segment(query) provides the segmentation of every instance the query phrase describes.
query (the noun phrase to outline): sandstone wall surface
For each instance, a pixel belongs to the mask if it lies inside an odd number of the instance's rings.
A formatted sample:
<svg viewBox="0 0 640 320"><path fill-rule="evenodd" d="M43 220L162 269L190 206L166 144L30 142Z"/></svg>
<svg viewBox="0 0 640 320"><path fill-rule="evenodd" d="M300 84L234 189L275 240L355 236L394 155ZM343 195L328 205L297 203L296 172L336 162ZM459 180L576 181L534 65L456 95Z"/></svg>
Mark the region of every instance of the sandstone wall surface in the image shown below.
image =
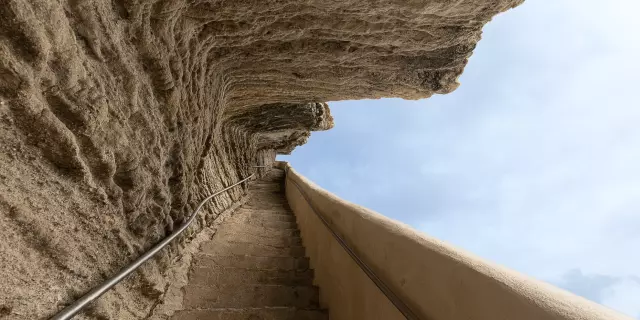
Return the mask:
<svg viewBox="0 0 640 320"><path fill-rule="evenodd" d="M254 172L249 166L270 164L278 153L287 153L307 140L310 130L327 130L334 124L325 101L382 97L423 98L452 91L480 36L482 26L496 14L519 4L522 0L437 1L419 0L355 1L293 0L110 0L4 0L0 6L0 229L0 274L0 319L38 319L47 317L121 268L172 230L190 214L199 199ZM167 271L180 257L181 248L221 212L242 198L243 191L239 187L213 201L205 217L190 228L187 235L140 271L100 299L81 316L90 319L146 319L164 299L168 286Z"/></svg>

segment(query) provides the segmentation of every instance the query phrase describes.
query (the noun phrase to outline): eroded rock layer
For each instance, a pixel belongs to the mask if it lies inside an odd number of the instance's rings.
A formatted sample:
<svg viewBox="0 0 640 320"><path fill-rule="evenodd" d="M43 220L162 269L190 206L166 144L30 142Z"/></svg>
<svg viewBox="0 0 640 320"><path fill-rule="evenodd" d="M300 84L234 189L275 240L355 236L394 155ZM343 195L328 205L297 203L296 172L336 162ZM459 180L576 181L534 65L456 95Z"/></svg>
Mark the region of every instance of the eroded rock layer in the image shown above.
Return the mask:
<svg viewBox="0 0 640 320"><path fill-rule="evenodd" d="M5 0L0 7L0 229L0 269L4 278L0 286L0 318L21 319L46 318L142 253L184 220L201 198L252 173L251 165L269 164L277 153L287 153L307 139L311 130L326 130L334 125L325 101L384 97L421 98L454 90L468 58L480 36L482 26L496 14L519 4L522 0L409 1L405 0L378 1L148 0L76 1ZM168 288L164 273L179 256L180 248L219 213L243 196L239 187L216 199L183 239L98 301L82 316L86 318L139 319L150 316Z"/></svg>

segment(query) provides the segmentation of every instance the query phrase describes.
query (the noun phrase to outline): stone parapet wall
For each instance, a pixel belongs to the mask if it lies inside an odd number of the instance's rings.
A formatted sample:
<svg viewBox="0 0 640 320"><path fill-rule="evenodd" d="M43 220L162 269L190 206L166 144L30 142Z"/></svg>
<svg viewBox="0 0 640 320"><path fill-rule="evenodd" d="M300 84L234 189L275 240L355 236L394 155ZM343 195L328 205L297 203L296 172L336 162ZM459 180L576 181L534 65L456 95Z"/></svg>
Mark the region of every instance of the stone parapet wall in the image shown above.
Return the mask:
<svg viewBox="0 0 640 320"><path fill-rule="evenodd" d="M321 215L350 248L420 320L484 320L507 319L530 320L632 320L627 317L602 306L563 290L482 259L415 230L409 226L383 216L366 208L347 202L319 187L298 173L286 163L280 162L278 166L286 170L286 194L288 202L296 217L315 276L315 284L320 287L321 304L330 310L330 318L334 320L362 319L399 320L405 318L344 249L325 226L315 212Z"/></svg>

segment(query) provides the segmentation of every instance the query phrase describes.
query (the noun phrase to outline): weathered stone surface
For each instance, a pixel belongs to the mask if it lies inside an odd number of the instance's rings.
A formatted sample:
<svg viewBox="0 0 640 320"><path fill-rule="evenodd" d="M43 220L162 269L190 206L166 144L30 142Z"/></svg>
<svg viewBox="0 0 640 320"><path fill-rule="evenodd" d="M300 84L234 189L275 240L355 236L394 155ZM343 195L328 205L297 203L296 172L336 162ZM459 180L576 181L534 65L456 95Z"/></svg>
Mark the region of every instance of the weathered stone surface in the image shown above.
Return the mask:
<svg viewBox="0 0 640 320"><path fill-rule="evenodd" d="M228 112L232 114L226 121L230 126L242 128L256 138L255 149L271 149L280 154L289 154L295 147L306 143L311 131L327 130L333 127L333 119L326 103L281 104L257 105L237 111Z"/></svg>
<svg viewBox="0 0 640 320"><path fill-rule="evenodd" d="M479 39L482 26L496 14L518 4L523 0L404 1L329 1L167 0L59 1L5 0L0 7L0 229L0 269L4 278L0 286L0 315L15 319L44 318L106 278L165 235L188 216L200 198L251 173L250 165L270 163L277 153L286 153L307 140L310 131L331 128L332 118L324 102L333 100L390 97L414 99L454 90L469 55ZM182 244L176 244L156 261L146 264L142 271L99 300L84 316L128 319L145 318L165 292L164 270L177 258ZM237 188L216 199L205 217L189 230L188 239L225 208L241 197L242 190Z"/></svg>

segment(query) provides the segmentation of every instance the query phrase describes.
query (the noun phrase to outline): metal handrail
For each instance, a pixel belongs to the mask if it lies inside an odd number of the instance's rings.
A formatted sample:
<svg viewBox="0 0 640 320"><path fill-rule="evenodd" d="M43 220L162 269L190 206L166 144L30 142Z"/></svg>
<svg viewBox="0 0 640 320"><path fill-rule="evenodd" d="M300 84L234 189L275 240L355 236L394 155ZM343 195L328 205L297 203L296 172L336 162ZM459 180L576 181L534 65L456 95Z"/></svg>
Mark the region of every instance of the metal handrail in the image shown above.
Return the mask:
<svg viewBox="0 0 640 320"><path fill-rule="evenodd" d="M354 251L346 242L332 227L325 218L321 215L307 195L294 179L288 179L288 167L286 167L286 171L285 181L291 181L296 187L314 213L321 221L335 239L354 261L361 269L372 281L406 319L411 320L421 320L402 299L392 291L392 289L379 277L376 274Z"/></svg>
<svg viewBox="0 0 640 320"><path fill-rule="evenodd" d="M218 195L254 177L255 173L209 196L200 202L197 208L187 221L174 231L168 236L126 267L122 269L114 276L109 279L105 282L88 292L80 298L49 319L51 320L65 320L70 319L85 307L121 281L146 261L151 258L179 235L186 230L195 219L198 213L206 202Z"/></svg>

